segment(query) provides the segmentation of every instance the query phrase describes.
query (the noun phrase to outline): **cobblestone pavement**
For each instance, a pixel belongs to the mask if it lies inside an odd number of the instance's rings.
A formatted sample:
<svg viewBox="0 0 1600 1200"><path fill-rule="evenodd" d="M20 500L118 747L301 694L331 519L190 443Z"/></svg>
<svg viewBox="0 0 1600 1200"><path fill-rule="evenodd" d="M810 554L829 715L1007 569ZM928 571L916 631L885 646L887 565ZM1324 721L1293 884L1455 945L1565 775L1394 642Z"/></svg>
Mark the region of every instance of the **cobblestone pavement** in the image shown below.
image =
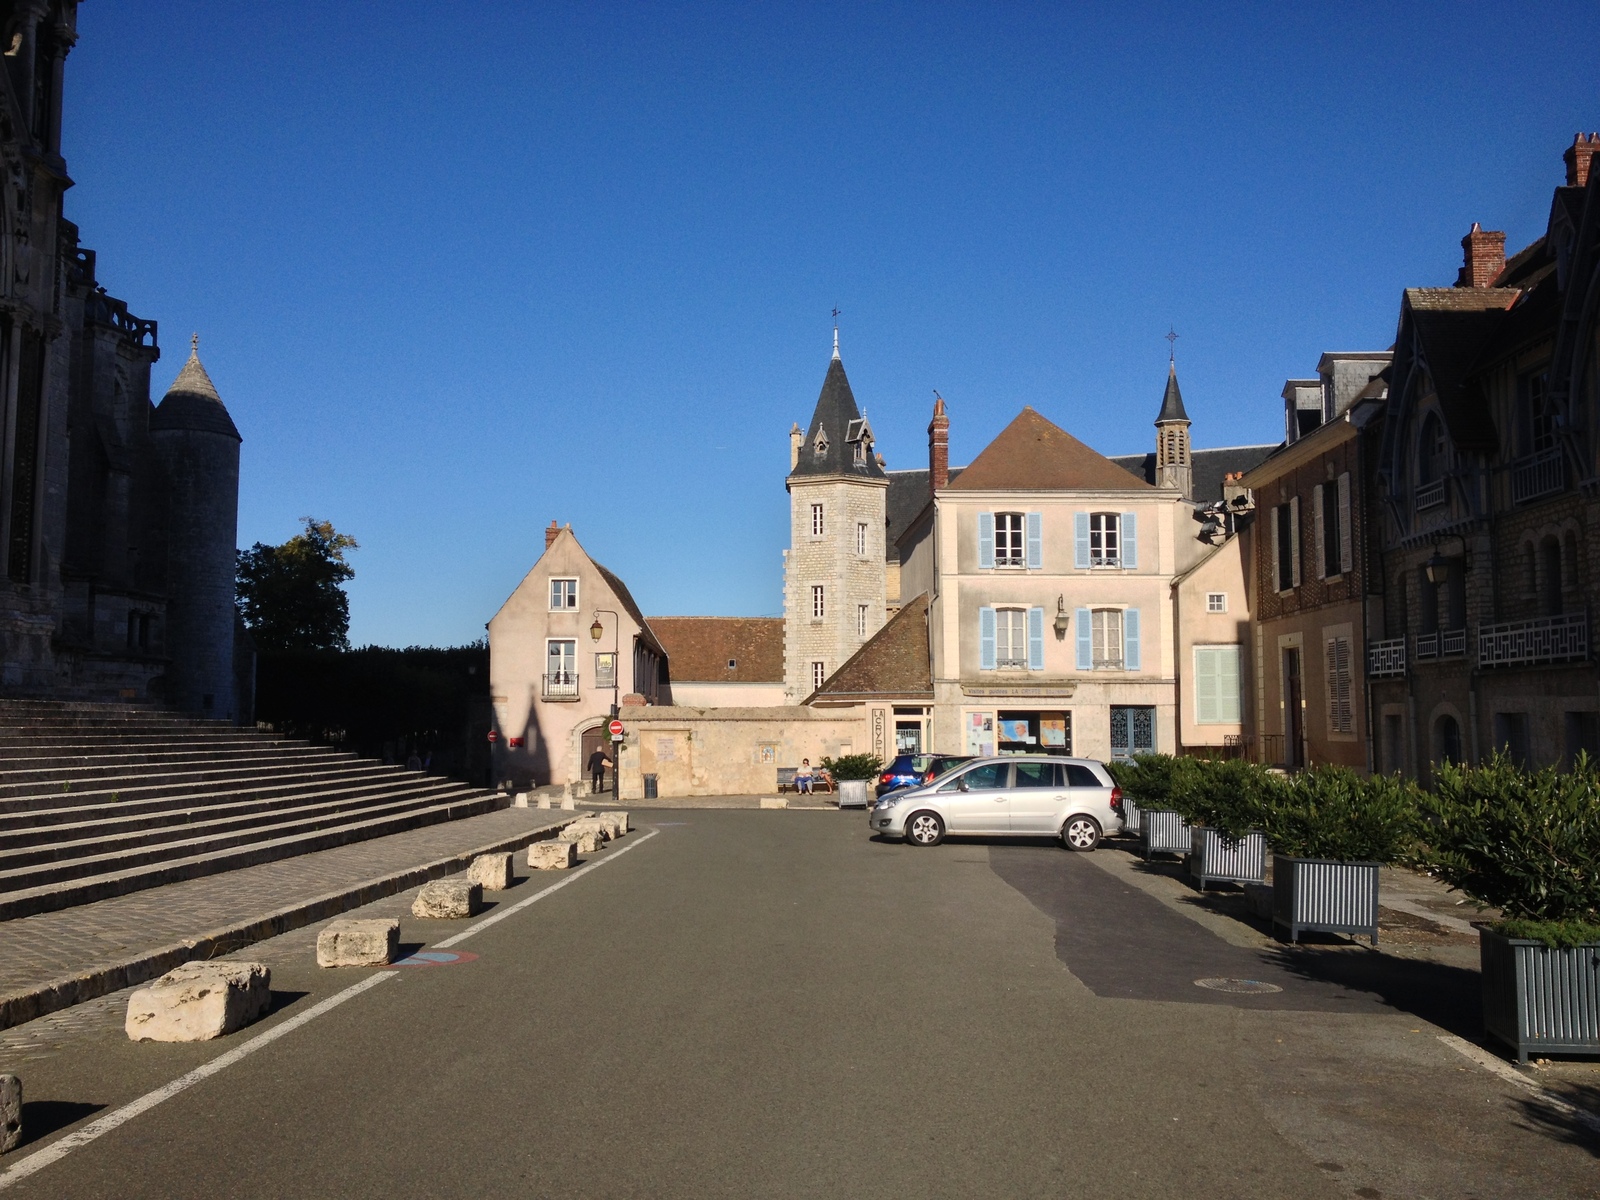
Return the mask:
<svg viewBox="0 0 1600 1200"><path fill-rule="evenodd" d="M0 995L20 991L109 962L208 933L225 926L263 916L308 899L534 830L571 816L558 811L510 808L301 856L145 890L89 904L0 923Z"/></svg>

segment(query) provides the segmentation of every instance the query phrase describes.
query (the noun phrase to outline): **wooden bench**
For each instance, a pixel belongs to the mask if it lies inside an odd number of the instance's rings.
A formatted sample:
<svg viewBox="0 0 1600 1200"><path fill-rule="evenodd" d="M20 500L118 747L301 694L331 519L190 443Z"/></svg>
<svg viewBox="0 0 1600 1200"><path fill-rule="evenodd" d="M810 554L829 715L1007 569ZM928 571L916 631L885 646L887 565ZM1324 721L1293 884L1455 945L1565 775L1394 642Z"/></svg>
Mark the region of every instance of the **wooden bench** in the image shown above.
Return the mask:
<svg viewBox="0 0 1600 1200"><path fill-rule="evenodd" d="M778 767L777 772L777 789L780 794L786 791L798 791L795 779L798 767ZM812 779L812 791L817 792L831 792L835 790L830 777L824 774L819 770L815 770Z"/></svg>

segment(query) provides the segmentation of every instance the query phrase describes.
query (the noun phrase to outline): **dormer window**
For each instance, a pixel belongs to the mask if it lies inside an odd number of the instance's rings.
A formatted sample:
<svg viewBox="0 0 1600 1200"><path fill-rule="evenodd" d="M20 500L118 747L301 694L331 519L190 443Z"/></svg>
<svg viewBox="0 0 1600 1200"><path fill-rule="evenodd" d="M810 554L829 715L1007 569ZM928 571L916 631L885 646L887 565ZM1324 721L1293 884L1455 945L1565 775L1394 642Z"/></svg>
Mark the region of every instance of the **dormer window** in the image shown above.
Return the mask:
<svg viewBox="0 0 1600 1200"><path fill-rule="evenodd" d="M820 429L814 443L814 454L818 457L824 456L827 452L829 444L825 432Z"/></svg>

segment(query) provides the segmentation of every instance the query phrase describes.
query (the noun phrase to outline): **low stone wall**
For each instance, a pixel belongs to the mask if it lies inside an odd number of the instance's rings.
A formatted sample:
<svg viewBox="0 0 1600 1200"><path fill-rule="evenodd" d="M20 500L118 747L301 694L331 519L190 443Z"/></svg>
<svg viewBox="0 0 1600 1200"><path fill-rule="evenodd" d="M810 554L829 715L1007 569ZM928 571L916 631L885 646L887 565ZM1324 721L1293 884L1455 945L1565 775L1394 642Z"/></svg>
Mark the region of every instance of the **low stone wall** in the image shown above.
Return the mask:
<svg viewBox="0 0 1600 1200"><path fill-rule="evenodd" d="M621 748L620 798L633 801L644 799L644 774L655 774L660 797L776 794L778 767L796 767L807 757L814 766L823 758L870 750L869 709L818 710L797 706L738 708L694 708L675 705L624 709L625 739Z"/></svg>

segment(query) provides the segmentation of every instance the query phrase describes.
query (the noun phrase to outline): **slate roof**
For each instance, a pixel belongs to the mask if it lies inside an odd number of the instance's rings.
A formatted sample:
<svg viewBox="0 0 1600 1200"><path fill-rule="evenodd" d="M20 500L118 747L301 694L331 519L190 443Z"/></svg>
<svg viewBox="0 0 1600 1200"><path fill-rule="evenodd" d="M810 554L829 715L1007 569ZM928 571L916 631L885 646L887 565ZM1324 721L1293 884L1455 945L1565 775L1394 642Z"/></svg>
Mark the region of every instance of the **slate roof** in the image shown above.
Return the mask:
<svg viewBox="0 0 1600 1200"><path fill-rule="evenodd" d="M619 577L589 556L592 564L611 589L620 604L627 613L640 627L640 638L651 648L664 654L663 649L627 587ZM565 532L570 532L570 526Z"/></svg>
<svg viewBox="0 0 1600 1200"><path fill-rule="evenodd" d="M1493 449L1499 440L1483 388L1469 378L1485 348L1495 342L1504 328L1508 308L1522 293L1516 288L1405 289L1403 304L1406 318L1415 332L1452 440L1463 448Z"/></svg>
<svg viewBox="0 0 1600 1200"><path fill-rule="evenodd" d="M1028 406L983 450L950 486L951 490L985 490L1040 491L1126 489L1130 486L1130 473L1067 433ZM1133 486L1151 486L1141 479L1133 479Z"/></svg>
<svg viewBox="0 0 1600 1200"><path fill-rule="evenodd" d="M192 348L190 355L163 399L151 415L150 430L193 430L221 434L243 441L209 376L198 358L197 348Z"/></svg>
<svg viewBox="0 0 1600 1200"><path fill-rule="evenodd" d="M1278 444L1191 450L1191 471L1193 498L1196 503L1206 503L1221 499L1225 475L1250 470L1278 449ZM1153 451L1142 455L1118 456L1109 460L1140 479L1153 485L1156 475L1156 457Z"/></svg>
<svg viewBox="0 0 1600 1200"><path fill-rule="evenodd" d="M869 444L861 462L855 461L855 443L851 438L870 437L870 431L857 405L840 359L836 357L831 360L797 463L788 478L828 476L852 478L885 479L885 474ZM825 435L826 450L821 455L816 452L819 431Z"/></svg>
<svg viewBox="0 0 1600 1200"><path fill-rule="evenodd" d="M886 498L887 533L886 540L886 561L899 561L899 551L896 542L927 506L931 499L928 469L890 471L886 473L889 483ZM949 479L954 481L962 472L963 468L949 468Z"/></svg>
<svg viewBox="0 0 1600 1200"><path fill-rule="evenodd" d="M671 680L675 682L782 682L784 677L784 639L782 618L742 617L649 617L649 625L668 655Z"/></svg>
<svg viewBox="0 0 1600 1200"><path fill-rule="evenodd" d="M932 699L933 689L927 622L929 606L928 594L922 593L908 603L804 702L810 704L818 700L884 697Z"/></svg>
<svg viewBox="0 0 1600 1200"><path fill-rule="evenodd" d="M1156 420L1157 424L1172 421L1188 421L1175 371L1175 361L1169 361L1169 374L1160 411Z"/></svg>

